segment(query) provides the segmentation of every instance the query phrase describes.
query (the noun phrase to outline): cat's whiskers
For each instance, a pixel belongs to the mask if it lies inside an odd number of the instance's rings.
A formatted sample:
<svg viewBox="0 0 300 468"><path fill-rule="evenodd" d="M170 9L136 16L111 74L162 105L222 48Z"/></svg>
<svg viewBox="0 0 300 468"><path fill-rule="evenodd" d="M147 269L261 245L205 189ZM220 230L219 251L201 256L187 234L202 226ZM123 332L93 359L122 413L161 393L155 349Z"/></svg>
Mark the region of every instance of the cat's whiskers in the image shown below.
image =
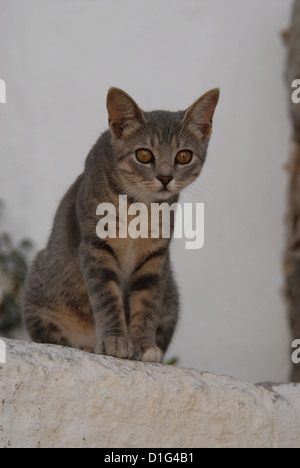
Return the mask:
<svg viewBox="0 0 300 468"><path fill-rule="evenodd" d="M127 189L127 193L126 195L122 195L122 198L124 198L128 196L135 199L136 202L138 202L142 199L146 192L142 187L138 186L139 187L131 187Z"/></svg>
<svg viewBox="0 0 300 468"><path fill-rule="evenodd" d="M207 195L213 195L211 191L206 188L195 183L193 183L183 189L183 196L184 198L185 194L190 195L191 195L193 200L196 202L198 202L202 200L207 201Z"/></svg>

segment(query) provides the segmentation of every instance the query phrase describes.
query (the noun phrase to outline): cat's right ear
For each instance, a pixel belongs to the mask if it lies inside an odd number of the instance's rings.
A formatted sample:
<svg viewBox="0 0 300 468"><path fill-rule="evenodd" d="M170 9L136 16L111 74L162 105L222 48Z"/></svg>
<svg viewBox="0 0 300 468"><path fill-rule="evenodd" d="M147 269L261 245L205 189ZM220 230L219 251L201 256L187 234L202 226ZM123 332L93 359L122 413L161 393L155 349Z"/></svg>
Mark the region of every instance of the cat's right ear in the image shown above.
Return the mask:
<svg viewBox="0 0 300 468"><path fill-rule="evenodd" d="M143 112L131 97L121 89L113 87L108 91L107 100L107 106L109 126L112 133L118 138L127 136L138 127L140 126L143 120Z"/></svg>

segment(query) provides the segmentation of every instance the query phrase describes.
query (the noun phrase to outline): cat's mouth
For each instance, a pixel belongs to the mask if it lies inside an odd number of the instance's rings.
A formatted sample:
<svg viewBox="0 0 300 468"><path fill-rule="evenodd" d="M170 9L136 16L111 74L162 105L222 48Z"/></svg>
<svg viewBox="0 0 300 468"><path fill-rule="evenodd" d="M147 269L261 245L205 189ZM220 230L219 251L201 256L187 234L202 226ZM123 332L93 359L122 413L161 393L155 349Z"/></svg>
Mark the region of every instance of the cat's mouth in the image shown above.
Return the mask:
<svg viewBox="0 0 300 468"><path fill-rule="evenodd" d="M171 191L168 187L164 187L155 192L159 198L167 199L174 195L173 191Z"/></svg>
<svg viewBox="0 0 300 468"><path fill-rule="evenodd" d="M174 187L155 187L151 186L153 187L143 187L143 193L142 197L140 194L138 202L139 201L145 201L148 203L163 201L165 201L169 199L176 194L176 190L174 190Z"/></svg>

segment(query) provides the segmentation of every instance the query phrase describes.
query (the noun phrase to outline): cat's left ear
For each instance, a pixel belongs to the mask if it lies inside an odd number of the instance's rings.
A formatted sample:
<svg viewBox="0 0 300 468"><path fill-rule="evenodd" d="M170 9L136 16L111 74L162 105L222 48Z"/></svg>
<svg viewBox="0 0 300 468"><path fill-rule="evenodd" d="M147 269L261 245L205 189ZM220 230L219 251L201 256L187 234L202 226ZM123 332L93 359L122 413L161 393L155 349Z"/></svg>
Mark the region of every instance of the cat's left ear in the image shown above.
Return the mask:
<svg viewBox="0 0 300 468"><path fill-rule="evenodd" d="M212 126L213 116L219 99L220 93L219 89L215 88L207 92L203 95L193 104L188 109L185 114L183 121L183 125L190 128L191 130L195 129L198 135L200 130L202 135L205 139L209 139L212 130Z"/></svg>
<svg viewBox="0 0 300 468"><path fill-rule="evenodd" d="M138 127L140 126L144 118L142 111L133 99L126 93L122 90L114 87L109 90L107 97L107 106L109 125L112 133L118 138L128 135Z"/></svg>

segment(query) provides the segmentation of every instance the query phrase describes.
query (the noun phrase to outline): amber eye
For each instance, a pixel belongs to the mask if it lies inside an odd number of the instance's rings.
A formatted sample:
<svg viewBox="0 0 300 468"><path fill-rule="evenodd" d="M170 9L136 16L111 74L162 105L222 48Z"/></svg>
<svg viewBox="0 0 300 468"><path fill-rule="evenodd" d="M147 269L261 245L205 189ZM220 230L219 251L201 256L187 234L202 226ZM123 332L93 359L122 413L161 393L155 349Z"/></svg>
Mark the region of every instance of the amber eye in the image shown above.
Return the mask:
<svg viewBox="0 0 300 468"><path fill-rule="evenodd" d="M139 162L146 164L151 162L153 158L153 155L151 151L146 149L140 149L136 151L136 158L137 158Z"/></svg>
<svg viewBox="0 0 300 468"><path fill-rule="evenodd" d="M176 156L176 162L180 164L186 164L190 162L192 158L192 152L188 150L182 150L184 151L180 151Z"/></svg>

